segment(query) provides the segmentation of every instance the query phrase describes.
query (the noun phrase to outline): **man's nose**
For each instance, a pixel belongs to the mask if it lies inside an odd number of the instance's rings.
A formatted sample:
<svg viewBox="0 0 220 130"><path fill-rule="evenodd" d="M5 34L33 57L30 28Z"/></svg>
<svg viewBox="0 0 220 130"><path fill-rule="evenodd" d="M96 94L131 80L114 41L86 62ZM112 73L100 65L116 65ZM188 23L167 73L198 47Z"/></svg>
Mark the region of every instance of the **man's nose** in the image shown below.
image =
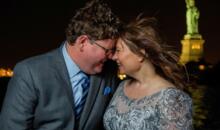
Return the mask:
<svg viewBox="0 0 220 130"><path fill-rule="evenodd" d="M111 53L107 55L108 60L109 59L113 59L113 55L115 54Z"/></svg>

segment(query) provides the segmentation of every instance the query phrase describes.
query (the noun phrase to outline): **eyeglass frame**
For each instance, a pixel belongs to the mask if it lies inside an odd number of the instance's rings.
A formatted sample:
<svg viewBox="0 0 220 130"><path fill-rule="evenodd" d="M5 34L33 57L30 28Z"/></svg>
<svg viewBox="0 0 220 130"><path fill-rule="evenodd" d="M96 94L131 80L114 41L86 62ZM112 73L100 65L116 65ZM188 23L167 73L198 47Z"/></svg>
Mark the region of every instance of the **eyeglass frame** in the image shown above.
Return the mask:
<svg viewBox="0 0 220 130"><path fill-rule="evenodd" d="M96 40L90 39L89 39L92 45L93 44L94 44L101 48L103 51L104 49L104 51L106 55L113 54L114 54L114 53L116 49L115 47L110 49L104 47L96 42L94 41Z"/></svg>

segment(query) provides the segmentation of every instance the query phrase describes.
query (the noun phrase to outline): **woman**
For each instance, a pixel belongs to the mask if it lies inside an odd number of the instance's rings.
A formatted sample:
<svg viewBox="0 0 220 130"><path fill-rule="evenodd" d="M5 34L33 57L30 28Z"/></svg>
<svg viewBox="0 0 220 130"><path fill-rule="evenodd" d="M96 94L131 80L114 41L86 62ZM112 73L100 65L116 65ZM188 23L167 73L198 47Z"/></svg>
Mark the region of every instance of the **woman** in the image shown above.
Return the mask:
<svg viewBox="0 0 220 130"><path fill-rule="evenodd" d="M129 78L125 80L120 84L105 113L104 118L104 123L106 130L186 130L193 129L192 124L192 99L181 89L184 89L184 78L179 65L177 56L164 44L160 38L155 25L155 19L151 18L142 18L138 17L135 21L124 27L116 46L116 52L112 58L118 63L120 73L126 74Z"/></svg>

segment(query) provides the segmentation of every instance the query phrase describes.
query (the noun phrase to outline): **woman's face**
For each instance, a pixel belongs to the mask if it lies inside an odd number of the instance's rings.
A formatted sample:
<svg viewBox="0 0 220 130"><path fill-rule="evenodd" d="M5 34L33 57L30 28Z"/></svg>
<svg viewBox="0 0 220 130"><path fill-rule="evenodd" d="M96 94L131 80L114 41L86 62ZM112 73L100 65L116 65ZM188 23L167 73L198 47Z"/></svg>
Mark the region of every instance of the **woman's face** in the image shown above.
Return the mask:
<svg viewBox="0 0 220 130"><path fill-rule="evenodd" d="M122 39L118 39L117 43L116 44L116 50L115 54L114 54L112 59L116 61L118 65L119 69L119 73L122 74L124 74L131 75L139 70L141 66L141 62L140 62L141 57L136 54L132 52Z"/></svg>

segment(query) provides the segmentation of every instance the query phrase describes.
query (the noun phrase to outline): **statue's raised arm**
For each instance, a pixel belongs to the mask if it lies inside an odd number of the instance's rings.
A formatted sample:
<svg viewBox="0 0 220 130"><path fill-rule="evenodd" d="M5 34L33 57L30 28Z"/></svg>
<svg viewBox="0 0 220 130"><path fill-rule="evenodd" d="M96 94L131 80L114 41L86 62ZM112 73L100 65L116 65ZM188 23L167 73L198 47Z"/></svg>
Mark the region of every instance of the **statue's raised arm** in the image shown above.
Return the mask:
<svg viewBox="0 0 220 130"><path fill-rule="evenodd" d="M186 14L186 18L187 30L187 34L191 35L196 34L200 33L199 32L198 29L198 25L199 13L200 15L199 11L195 5L195 1L193 0L185 0L187 9Z"/></svg>

